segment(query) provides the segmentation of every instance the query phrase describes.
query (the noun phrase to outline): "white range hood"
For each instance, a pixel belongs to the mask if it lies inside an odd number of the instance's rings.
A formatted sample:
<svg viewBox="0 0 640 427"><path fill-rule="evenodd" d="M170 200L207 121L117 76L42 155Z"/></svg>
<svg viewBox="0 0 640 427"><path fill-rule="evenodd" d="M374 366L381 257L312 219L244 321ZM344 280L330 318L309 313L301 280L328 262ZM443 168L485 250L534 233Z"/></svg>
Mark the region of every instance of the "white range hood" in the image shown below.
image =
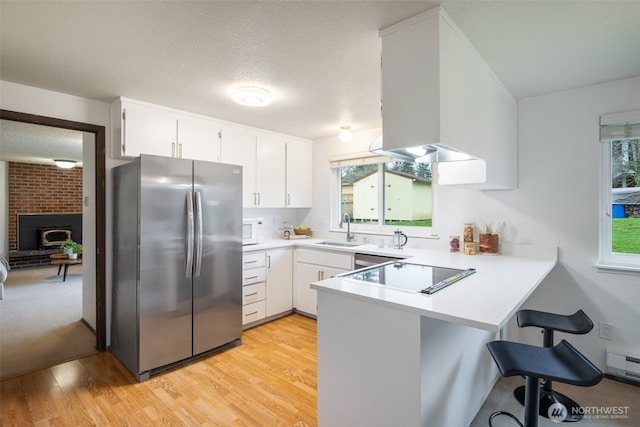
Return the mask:
<svg viewBox="0 0 640 427"><path fill-rule="evenodd" d="M410 161L438 163L438 183L442 185L463 185L481 189L508 189L517 187L516 100L499 81L486 63L442 8L439 6L380 31L382 42L382 99L383 137L371 144L371 151Z"/></svg>

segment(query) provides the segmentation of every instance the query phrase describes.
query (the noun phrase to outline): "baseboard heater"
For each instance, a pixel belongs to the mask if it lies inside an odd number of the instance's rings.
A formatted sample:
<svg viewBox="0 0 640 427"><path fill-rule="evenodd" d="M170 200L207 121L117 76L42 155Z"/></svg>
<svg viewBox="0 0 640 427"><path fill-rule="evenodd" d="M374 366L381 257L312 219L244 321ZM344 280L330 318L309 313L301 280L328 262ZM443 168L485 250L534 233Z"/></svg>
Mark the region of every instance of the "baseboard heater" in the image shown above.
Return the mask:
<svg viewBox="0 0 640 427"><path fill-rule="evenodd" d="M607 349L606 356L606 373L610 376L616 379L620 379L640 386L640 356L627 353L626 352L614 349Z"/></svg>

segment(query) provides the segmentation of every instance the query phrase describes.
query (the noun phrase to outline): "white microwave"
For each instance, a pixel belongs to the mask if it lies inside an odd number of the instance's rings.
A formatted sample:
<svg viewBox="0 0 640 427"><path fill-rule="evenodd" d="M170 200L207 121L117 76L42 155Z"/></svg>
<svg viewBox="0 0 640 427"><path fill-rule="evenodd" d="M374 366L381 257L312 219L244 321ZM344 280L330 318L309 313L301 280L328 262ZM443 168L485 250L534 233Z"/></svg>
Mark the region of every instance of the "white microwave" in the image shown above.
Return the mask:
<svg viewBox="0 0 640 427"><path fill-rule="evenodd" d="M254 219L243 219L242 232L242 239L243 245L247 245L256 244L260 243L264 241L264 237L262 228L263 226L263 218L256 218Z"/></svg>

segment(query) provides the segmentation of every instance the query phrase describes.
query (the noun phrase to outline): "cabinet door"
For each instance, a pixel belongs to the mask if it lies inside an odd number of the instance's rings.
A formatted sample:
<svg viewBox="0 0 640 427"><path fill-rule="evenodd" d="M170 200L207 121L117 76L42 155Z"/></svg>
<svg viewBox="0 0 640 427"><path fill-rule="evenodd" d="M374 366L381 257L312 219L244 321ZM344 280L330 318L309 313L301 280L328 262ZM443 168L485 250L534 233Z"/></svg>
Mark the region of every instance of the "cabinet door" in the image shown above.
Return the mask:
<svg viewBox="0 0 640 427"><path fill-rule="evenodd" d="M256 184L256 191L258 195L258 201L257 206L263 208L278 208L285 207L285 185L286 165L285 160L286 154L286 143L283 137L259 134L257 139Z"/></svg>
<svg viewBox="0 0 640 427"><path fill-rule="evenodd" d="M220 162L220 125L215 121L202 118L184 115L179 117L178 122L178 157L191 159L215 162Z"/></svg>
<svg viewBox="0 0 640 427"><path fill-rule="evenodd" d="M312 146L311 142L291 140L286 142L286 206L294 208L312 207Z"/></svg>
<svg viewBox="0 0 640 427"><path fill-rule="evenodd" d="M175 157L177 148L176 144L177 138L177 116L174 112L141 104L126 102L122 102L122 108L124 115L122 136L122 156L136 157L142 154L146 154Z"/></svg>
<svg viewBox="0 0 640 427"><path fill-rule="evenodd" d="M311 283L319 280L321 267L315 265L303 263L297 263L296 268L295 284L296 288L295 303L296 310L305 313L313 315L317 315L317 291L309 286Z"/></svg>
<svg viewBox="0 0 640 427"><path fill-rule="evenodd" d="M275 249L267 252L267 269L266 292L266 316L270 316L290 311L293 306L293 264L292 249L288 248L286 249Z"/></svg>
<svg viewBox="0 0 640 427"><path fill-rule="evenodd" d="M343 273L350 270L315 265L303 263L297 263L296 268L296 297L295 306L298 311L317 316L317 291L311 288L311 283L321 280L328 279L335 275Z"/></svg>
<svg viewBox="0 0 640 427"><path fill-rule="evenodd" d="M243 207L255 207L257 202L256 181L256 138L255 133L243 128L230 125L223 125L221 133L221 162L229 164L239 165L243 167Z"/></svg>

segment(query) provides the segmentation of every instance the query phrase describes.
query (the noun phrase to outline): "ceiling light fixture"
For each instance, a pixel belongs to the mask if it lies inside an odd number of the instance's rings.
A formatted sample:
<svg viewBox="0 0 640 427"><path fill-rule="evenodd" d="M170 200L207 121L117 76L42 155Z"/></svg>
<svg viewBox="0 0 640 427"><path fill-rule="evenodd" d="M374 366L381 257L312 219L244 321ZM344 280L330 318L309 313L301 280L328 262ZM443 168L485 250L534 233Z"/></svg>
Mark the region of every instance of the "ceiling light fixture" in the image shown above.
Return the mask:
<svg viewBox="0 0 640 427"><path fill-rule="evenodd" d="M245 86L236 88L233 93L233 100L241 105L258 107L259 106L266 106L272 103L272 99L270 93L266 90L262 88L256 87Z"/></svg>
<svg viewBox="0 0 640 427"><path fill-rule="evenodd" d="M340 141L345 142L349 142L352 138L352 134L350 126L342 126L340 131L339 136Z"/></svg>
<svg viewBox="0 0 640 427"><path fill-rule="evenodd" d="M59 159L54 159L55 164L60 168L67 169L73 168L76 164L76 161L71 160Z"/></svg>

